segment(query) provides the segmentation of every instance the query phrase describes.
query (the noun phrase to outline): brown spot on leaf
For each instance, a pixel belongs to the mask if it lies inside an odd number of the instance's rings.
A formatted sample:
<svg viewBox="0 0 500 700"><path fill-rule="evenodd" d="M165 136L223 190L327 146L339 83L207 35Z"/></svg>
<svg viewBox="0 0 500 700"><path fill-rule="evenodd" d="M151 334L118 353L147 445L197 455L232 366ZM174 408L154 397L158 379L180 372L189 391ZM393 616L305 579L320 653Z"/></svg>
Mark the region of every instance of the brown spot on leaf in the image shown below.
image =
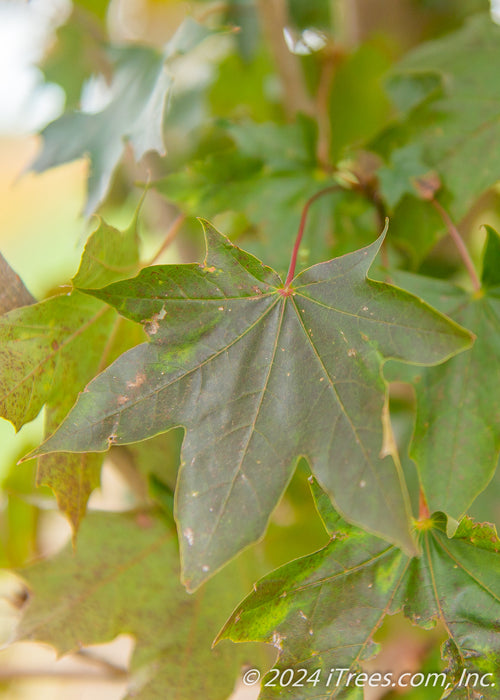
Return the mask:
<svg viewBox="0 0 500 700"><path fill-rule="evenodd" d="M143 385L146 380L146 376L144 372L138 372L136 376L134 381L127 381L126 385L127 385L128 388L137 388Z"/></svg>
<svg viewBox="0 0 500 700"><path fill-rule="evenodd" d="M159 324L157 320L153 318L150 322L146 324L145 329L149 336L150 335L154 335L158 332L159 328Z"/></svg>
<svg viewBox="0 0 500 700"><path fill-rule="evenodd" d="M158 331L160 326L159 322L163 320L167 314L165 307L162 307L160 311L152 315L151 319L144 319L145 327L146 332L150 335L155 335Z"/></svg>

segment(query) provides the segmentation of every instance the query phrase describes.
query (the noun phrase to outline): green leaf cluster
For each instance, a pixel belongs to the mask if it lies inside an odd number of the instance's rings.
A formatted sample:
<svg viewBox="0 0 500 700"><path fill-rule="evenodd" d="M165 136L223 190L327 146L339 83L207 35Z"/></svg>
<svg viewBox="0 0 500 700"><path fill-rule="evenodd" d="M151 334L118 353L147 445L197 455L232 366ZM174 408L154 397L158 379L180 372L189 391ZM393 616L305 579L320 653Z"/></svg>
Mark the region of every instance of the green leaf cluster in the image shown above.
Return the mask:
<svg viewBox="0 0 500 700"><path fill-rule="evenodd" d="M414 2L392 26L371 7L354 13L354 3L232 1L223 5L194 2L190 15L178 0L144 2L135 40L115 26L115 5L81 0L58 30L41 68L47 82L57 82L67 95L64 114L41 130L41 147L31 168L38 173L80 158L87 158L85 216L100 210L72 280L37 301L4 257L0 256L0 414L19 431L43 414L43 440L25 445L25 464L11 465L0 480L0 562L17 570L26 604L15 637L49 643L64 655L129 634L135 639L125 697L226 700L246 667L263 673L259 698L361 698L393 615L405 616L415 628L439 630L420 654L422 666L446 681L439 689L442 699L500 699L500 543L495 529L500 445L500 296L499 107L500 31L482 3ZM52 494L72 528L73 541L53 556L33 561ZM100 487L103 467L126 483L118 511L96 510L90 498ZM131 206L137 184L147 190L127 227L115 226ZM154 257L139 234L139 218L160 237ZM352 682L330 684L332 668L351 674ZM409 691L409 700L428 698L426 685ZM490 678L478 691L463 678Z"/></svg>

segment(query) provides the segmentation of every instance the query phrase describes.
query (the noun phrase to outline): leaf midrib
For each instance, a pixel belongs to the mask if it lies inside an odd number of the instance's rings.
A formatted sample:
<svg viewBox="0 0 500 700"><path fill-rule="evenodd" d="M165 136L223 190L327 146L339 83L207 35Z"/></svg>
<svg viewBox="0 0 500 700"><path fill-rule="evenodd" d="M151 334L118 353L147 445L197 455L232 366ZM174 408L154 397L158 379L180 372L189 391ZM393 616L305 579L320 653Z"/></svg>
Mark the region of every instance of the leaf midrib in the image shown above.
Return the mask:
<svg viewBox="0 0 500 700"><path fill-rule="evenodd" d="M291 297L299 322L316 358L320 365L323 372L327 379L342 413L345 417L350 427L356 442L360 448L366 463L369 467L374 477L375 482L378 484L379 491L382 495L389 511L391 510L391 505L387 499L385 489L381 488L378 472L361 439L358 435L356 427L352 421L347 411L337 390L334 382L323 362L320 354L307 331L300 313L293 297ZM405 504L405 512L407 509L406 502Z"/></svg>
<svg viewBox="0 0 500 700"><path fill-rule="evenodd" d="M453 335L449 331L436 329L426 329L408 325L398 322L391 322L376 317L362 316L358 314L346 311L323 303L313 297L297 292L297 296L300 296L310 302L334 312L352 317L362 321L366 321L383 325L390 326L413 331L418 330L418 333L435 335L438 334L449 336ZM427 303L415 296L415 300L423 304L427 307ZM443 315L439 312L435 312L439 316ZM386 358L384 359L395 359L397 358Z"/></svg>
<svg viewBox="0 0 500 700"><path fill-rule="evenodd" d="M238 474L240 473L252 438L255 432L257 423L272 372L282 326L286 304L286 300L282 305L281 313L279 318L271 357L269 362L269 366L261 392L259 400L252 423L249 427L248 435L245 446L241 451L241 457L239 461L237 470L235 472L231 481L226 483L230 484L225 498L221 506L217 515L216 521L209 536L208 542L205 548L205 552L209 548L211 541L221 519L227 507L228 502L234 488ZM271 308L275 307L274 303Z"/></svg>

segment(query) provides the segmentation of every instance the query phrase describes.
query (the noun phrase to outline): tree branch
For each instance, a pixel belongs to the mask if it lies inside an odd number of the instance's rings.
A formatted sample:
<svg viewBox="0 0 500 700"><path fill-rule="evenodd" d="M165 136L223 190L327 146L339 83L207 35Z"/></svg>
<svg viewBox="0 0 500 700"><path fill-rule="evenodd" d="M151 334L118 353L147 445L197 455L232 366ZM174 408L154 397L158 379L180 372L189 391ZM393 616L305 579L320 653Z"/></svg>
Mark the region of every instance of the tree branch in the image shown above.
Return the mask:
<svg viewBox="0 0 500 700"><path fill-rule="evenodd" d="M315 102L318 130L318 137L316 149L316 158L319 165L328 171L332 170L330 162L331 138L331 127L329 103L331 88L336 66L340 55L333 47L325 55L322 66Z"/></svg>
<svg viewBox="0 0 500 700"><path fill-rule="evenodd" d="M129 677L129 672L126 668L117 665L87 650L81 650L74 653L73 657L79 658L83 660L88 664L94 666L100 672L88 672L85 668L64 670L60 668L49 669L45 668L29 667L19 668L14 665L10 668L6 666L0 669L0 682L17 681L22 681L26 679L56 679L59 681L64 681L73 682L77 681L84 682L119 682Z"/></svg>

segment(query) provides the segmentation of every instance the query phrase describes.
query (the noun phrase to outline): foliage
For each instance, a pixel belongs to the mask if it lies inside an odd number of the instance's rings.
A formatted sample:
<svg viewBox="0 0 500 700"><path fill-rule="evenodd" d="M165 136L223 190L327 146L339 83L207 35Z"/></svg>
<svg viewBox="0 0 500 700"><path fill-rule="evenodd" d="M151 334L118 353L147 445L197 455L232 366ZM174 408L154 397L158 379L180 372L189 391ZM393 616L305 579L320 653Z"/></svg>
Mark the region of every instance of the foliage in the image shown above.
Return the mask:
<svg viewBox="0 0 500 700"><path fill-rule="evenodd" d="M449 635L443 649L449 665L448 697L461 697L463 693L459 686L462 671L489 673L493 679L499 671L499 636L489 622L499 614L499 580L495 571L500 542L490 527L476 524L466 517L451 541L446 537L446 515L439 513L421 523L419 537L422 553L420 557L408 558L401 550L346 524L336 513L314 481L312 487L332 541L321 551L286 565L259 581L250 595L235 611L218 637L236 640L255 639L275 643L280 651L276 668L322 669L327 681L329 668L345 668L360 672L360 662L376 652L372 637L385 616L401 608L416 624L424 626L441 619ZM331 697L320 683L302 686L301 697ZM346 611L356 623L346 645ZM281 697L283 691L278 685L274 690L264 690L262 697Z"/></svg>
<svg viewBox="0 0 500 700"><path fill-rule="evenodd" d="M337 3L233 0L226 4L194 3L190 17L181 3L149 1L143 7L143 41L118 40L112 5L77 1L41 65L46 82L57 82L67 94L65 112L41 131L42 145L31 169L40 172L82 157L88 161L86 215L101 211L71 282L37 301L5 259L0 256L0 414L19 430L44 412L43 438L4 479L5 503L0 524L1 562L17 569L27 601L15 638L45 641L65 655L128 633L135 639L126 697L225 700L246 665L263 671L259 698L361 698L369 685L366 670L379 651L378 635L400 611L416 627L443 630L441 697L500 699L500 558L494 495L500 446L500 244L497 74L500 67L500 32L480 3L468 3L457 16L451 3L412 3L408 18L422 28L420 37L377 25L373 17L343 15ZM53 556L33 562L41 500L52 494L72 527L73 542ZM128 499L117 513L86 507L100 483L103 464L126 479ZM141 222L163 230L158 253L148 261L139 232ZM327 683L333 668L352 673L353 683ZM100 103L88 104L89 85L106 86ZM112 225L131 205L136 210L128 227ZM17 525L13 546L5 545L7 522ZM159 200L168 205L160 226L154 212ZM480 523L469 515L473 503L481 503ZM477 687L462 680L494 679ZM278 650L277 660L273 663L266 644ZM145 191L138 205L133 184ZM477 216L490 224L478 231ZM423 698L416 686L407 697Z"/></svg>

